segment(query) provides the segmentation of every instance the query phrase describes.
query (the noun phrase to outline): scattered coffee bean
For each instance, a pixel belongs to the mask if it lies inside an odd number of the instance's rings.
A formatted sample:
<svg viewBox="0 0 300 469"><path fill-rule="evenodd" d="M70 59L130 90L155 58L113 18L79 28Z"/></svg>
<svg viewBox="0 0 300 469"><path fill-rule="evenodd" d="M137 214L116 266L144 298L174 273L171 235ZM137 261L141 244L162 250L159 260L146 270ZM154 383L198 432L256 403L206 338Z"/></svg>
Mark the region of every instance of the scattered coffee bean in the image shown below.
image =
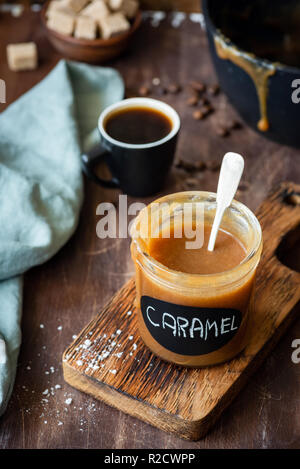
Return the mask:
<svg viewBox="0 0 300 469"><path fill-rule="evenodd" d="M184 161L183 169L184 169L188 172L194 172L195 170L195 166L194 162L186 161Z"/></svg>
<svg viewBox="0 0 300 469"><path fill-rule="evenodd" d="M202 112L203 111L198 109L194 111L193 114L193 118L196 120L200 120L204 118L205 116L206 115Z"/></svg>
<svg viewBox="0 0 300 469"><path fill-rule="evenodd" d="M221 137L225 137L229 136L230 133L228 128L220 126L216 130L216 134Z"/></svg>
<svg viewBox="0 0 300 469"><path fill-rule="evenodd" d="M139 89L139 95L142 96L148 96L150 93L150 88L147 86L141 86Z"/></svg>
<svg viewBox="0 0 300 469"><path fill-rule="evenodd" d="M220 88L218 84L214 84L214 85L209 86L207 90L209 94L214 96L218 94L220 90Z"/></svg>
<svg viewBox="0 0 300 469"><path fill-rule="evenodd" d="M168 85L167 89L170 93L175 94L177 94L180 90L181 92L181 87L180 85L175 83L172 83Z"/></svg>
<svg viewBox="0 0 300 469"><path fill-rule="evenodd" d="M191 88L199 93L201 93L205 91L206 89L206 85L203 83L199 81L192 81L190 84Z"/></svg>
<svg viewBox="0 0 300 469"><path fill-rule="evenodd" d="M195 96L191 96L187 101L187 104L190 106L196 106L198 103L198 99L196 95L193 95Z"/></svg>
<svg viewBox="0 0 300 469"><path fill-rule="evenodd" d="M230 120L228 124L228 128L231 130L240 129L242 128L242 126L241 122L240 122L236 120Z"/></svg>
<svg viewBox="0 0 300 469"><path fill-rule="evenodd" d="M210 105L204 105L199 109L195 110L193 114L193 118L196 120L200 120L204 118L213 112L214 112L214 108Z"/></svg>
<svg viewBox="0 0 300 469"><path fill-rule="evenodd" d="M156 94L160 96L162 96L166 94L167 94L167 90L166 88L162 86L158 86L156 90Z"/></svg>
<svg viewBox="0 0 300 469"><path fill-rule="evenodd" d="M285 199L288 204L295 206L300 205L300 194L295 192L290 194Z"/></svg>
<svg viewBox="0 0 300 469"><path fill-rule="evenodd" d="M175 162L175 167L178 168L183 168L184 164L184 160L181 159L177 159L179 160Z"/></svg>
<svg viewBox="0 0 300 469"><path fill-rule="evenodd" d="M243 181L241 182L240 182L239 186L239 190L243 192L244 191L248 190L250 185L247 181Z"/></svg>
<svg viewBox="0 0 300 469"><path fill-rule="evenodd" d="M204 171L207 167L206 163L203 161L195 161L195 162L183 160L184 159L180 159L175 165L177 168L181 168L187 171L188 172L199 172Z"/></svg>
<svg viewBox="0 0 300 469"><path fill-rule="evenodd" d="M210 106L210 103L208 99L204 97L201 97L199 100L199 104L202 106L206 106L206 105Z"/></svg>
<svg viewBox="0 0 300 469"><path fill-rule="evenodd" d="M196 171L195 163L193 162L181 159L179 159L179 160L175 166L178 168L181 168L188 172L192 172Z"/></svg>
<svg viewBox="0 0 300 469"><path fill-rule="evenodd" d="M215 160L214 160L207 162L207 167L209 170L214 172L219 170L221 166L219 162Z"/></svg>
<svg viewBox="0 0 300 469"><path fill-rule="evenodd" d="M202 110L202 111L204 115L205 116L206 116L211 113L214 112L214 108L209 104L205 105L204 105L201 110Z"/></svg>
<svg viewBox="0 0 300 469"><path fill-rule="evenodd" d="M206 163L202 161L199 161L195 162L195 167L197 171L204 171L206 168Z"/></svg>

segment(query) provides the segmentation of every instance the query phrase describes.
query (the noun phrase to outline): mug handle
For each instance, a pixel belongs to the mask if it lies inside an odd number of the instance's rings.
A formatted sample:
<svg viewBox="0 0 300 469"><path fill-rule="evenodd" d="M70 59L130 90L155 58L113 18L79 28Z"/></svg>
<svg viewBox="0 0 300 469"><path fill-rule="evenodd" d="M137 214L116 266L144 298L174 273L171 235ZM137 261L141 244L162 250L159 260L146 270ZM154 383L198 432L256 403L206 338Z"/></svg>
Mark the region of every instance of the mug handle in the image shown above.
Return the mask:
<svg viewBox="0 0 300 469"><path fill-rule="evenodd" d="M82 154L81 157L82 168L84 172L87 176L89 178L96 183L104 187L109 188L120 188L120 184L117 178L113 177L109 180L103 179L98 176L94 171L95 165L103 161L105 157L109 152L103 148L99 143L89 151Z"/></svg>

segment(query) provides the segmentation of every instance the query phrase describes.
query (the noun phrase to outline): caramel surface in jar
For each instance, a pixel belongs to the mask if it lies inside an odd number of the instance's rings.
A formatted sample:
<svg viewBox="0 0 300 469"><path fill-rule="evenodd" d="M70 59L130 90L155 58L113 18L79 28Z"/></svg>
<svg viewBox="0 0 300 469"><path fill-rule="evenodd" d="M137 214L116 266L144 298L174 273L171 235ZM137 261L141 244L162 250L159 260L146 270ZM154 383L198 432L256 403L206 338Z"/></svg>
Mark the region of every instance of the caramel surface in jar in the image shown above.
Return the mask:
<svg viewBox="0 0 300 469"><path fill-rule="evenodd" d="M139 331L144 342L155 354L168 361L185 366L200 366L211 365L229 360L240 352L246 346L249 327L248 308L252 292L256 269L262 249L261 230L257 219L247 207L235 201L226 211L221 226L214 251L208 253L207 246L216 207L216 194L204 192L185 192L170 195L157 200L144 209L138 216L133 225L131 250L136 269L136 300Z"/></svg>

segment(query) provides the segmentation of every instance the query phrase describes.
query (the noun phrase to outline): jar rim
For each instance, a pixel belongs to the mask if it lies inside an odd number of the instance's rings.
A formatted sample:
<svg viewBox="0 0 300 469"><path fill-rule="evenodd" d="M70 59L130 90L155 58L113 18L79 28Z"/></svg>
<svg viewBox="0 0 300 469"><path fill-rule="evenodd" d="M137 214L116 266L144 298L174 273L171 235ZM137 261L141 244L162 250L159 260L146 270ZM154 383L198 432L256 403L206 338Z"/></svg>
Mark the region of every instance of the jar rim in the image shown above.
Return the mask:
<svg viewBox="0 0 300 469"><path fill-rule="evenodd" d="M140 240L140 236L134 236L134 232L139 221L142 215L143 210L148 210L153 203L171 202L179 197L202 197L203 201L210 201L209 198L212 198L211 202L216 201L216 193L207 191L184 191L170 194L156 199L152 202L144 209L139 213L133 223L131 233L132 240L135 244L137 250L149 267L155 267L158 271L166 274L175 280L180 277L181 281L184 279L193 279L193 282L199 280L207 280L212 279L219 280L223 277L228 277L239 270L245 267L262 248L262 232L260 224L257 218L251 210L245 205L234 199L228 208L234 208L248 220L249 225L253 227L253 231L255 234L255 238L252 244L250 251L240 263L228 270L220 272L207 274L189 273L174 270L157 261L155 258L144 252L141 246ZM225 284L231 284L227 280ZM198 200L189 200L195 202Z"/></svg>

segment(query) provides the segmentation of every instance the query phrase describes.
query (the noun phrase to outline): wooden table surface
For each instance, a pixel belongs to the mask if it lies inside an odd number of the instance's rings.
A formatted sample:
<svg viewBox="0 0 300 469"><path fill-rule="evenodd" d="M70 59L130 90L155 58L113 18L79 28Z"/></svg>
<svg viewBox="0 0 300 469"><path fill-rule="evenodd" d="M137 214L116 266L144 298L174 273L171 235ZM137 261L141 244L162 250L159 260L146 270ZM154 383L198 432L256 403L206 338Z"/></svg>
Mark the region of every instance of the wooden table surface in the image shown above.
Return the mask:
<svg viewBox="0 0 300 469"><path fill-rule="evenodd" d="M25 275L23 316L22 323L23 338L14 391L7 410L0 422L0 448L279 448L300 448L300 365L293 364L291 357L293 340L300 337L300 320L296 321L269 357L205 439L198 442L188 442L149 426L79 392L65 384L62 377L61 354L73 338L133 273L128 239L101 240L96 237L96 206L103 201L117 201L118 192L101 188L85 180L85 199L78 229L66 246L49 262L32 270ZM227 150L242 152L246 159L245 179L250 187L239 194L239 199L254 210L264 198L272 185L284 180L300 181L299 151L270 142L246 127L225 138L216 136L215 127L236 115L222 93L213 100L217 111L203 121L195 121L192 117L192 109L185 104L188 97L187 84L193 79L200 79L212 85L216 80L209 57L206 38L198 23L192 22L188 16L179 27L175 28L170 16L157 27L153 27L147 19L136 36L131 51L111 64L123 74L129 94L135 94L140 85L150 83L153 77L158 77L167 84L176 79L185 89L177 95L168 94L162 98L173 105L182 117L182 127L176 156L192 160L200 159L204 161L219 160ZM40 26L38 13L27 11L20 17L15 19L9 14L0 15L0 77L6 81L8 105L44 77L60 58L48 42ZM6 62L5 47L8 42L37 41L40 57L40 67L34 72L13 73L9 71ZM164 193L184 189L187 175L183 170L173 168ZM217 172L206 171L199 174L198 190L216 190ZM71 404L66 404L66 399L72 399Z"/></svg>

